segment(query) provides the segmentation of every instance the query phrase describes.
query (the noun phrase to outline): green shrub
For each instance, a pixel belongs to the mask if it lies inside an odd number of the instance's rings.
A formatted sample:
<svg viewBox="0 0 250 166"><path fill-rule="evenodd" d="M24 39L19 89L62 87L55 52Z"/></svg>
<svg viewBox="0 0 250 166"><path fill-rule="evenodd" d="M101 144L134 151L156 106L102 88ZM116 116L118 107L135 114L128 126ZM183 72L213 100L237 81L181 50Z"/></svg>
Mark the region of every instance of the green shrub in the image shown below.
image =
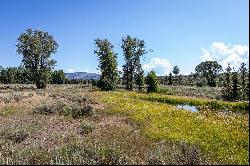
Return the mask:
<svg viewBox="0 0 250 166"><path fill-rule="evenodd" d="M51 105L47 103L42 103L40 106L36 107L33 111L34 113L45 114L47 115L50 114L54 113L54 109L53 109L52 105Z"/></svg>
<svg viewBox="0 0 250 166"><path fill-rule="evenodd" d="M127 160L126 159L122 153L118 148L105 145L97 145L99 146L94 145L90 145L86 146L78 143L77 142L73 142L63 146L64 147L60 147L53 152L52 163L59 165L65 164L70 165L74 164L81 165L113 165L126 164Z"/></svg>
<svg viewBox="0 0 250 166"><path fill-rule="evenodd" d="M188 144L184 142L174 142L166 144L160 143L156 149L151 150L147 156L147 160L149 165L197 165L208 164L208 158L204 156L204 155L201 151L199 146L197 145L192 144Z"/></svg>
<svg viewBox="0 0 250 166"><path fill-rule="evenodd" d="M96 164L101 165L117 165L126 164L126 159L123 154L121 150L118 150L120 149L112 146L100 146L98 149L97 153L98 161L97 159L98 163Z"/></svg>
<svg viewBox="0 0 250 166"><path fill-rule="evenodd" d="M27 146L17 150L13 155L13 164L18 165L46 165L51 163L51 157L49 152L44 148L40 146L36 145L30 145L32 146Z"/></svg>
<svg viewBox="0 0 250 166"><path fill-rule="evenodd" d="M44 103L34 109L34 113L45 114L45 115L52 114L58 114L67 116L71 116L74 118L78 118L84 116L90 116L94 114L94 110L92 106L90 104L86 103L82 105L76 102L71 103L67 103L62 100L58 100L58 101L52 104Z"/></svg>
<svg viewBox="0 0 250 166"><path fill-rule="evenodd" d="M94 111L92 106L87 104L82 107L77 104L74 103L71 107L71 114L73 118L78 118L82 116L89 116L93 115Z"/></svg>
<svg viewBox="0 0 250 166"><path fill-rule="evenodd" d="M162 87L159 87L157 91L158 93L162 93L168 95L174 95L174 91L173 91L170 89Z"/></svg>
<svg viewBox="0 0 250 166"><path fill-rule="evenodd" d="M5 103L11 103L12 99L10 96L2 96L1 98L0 96L0 100L4 102Z"/></svg>
<svg viewBox="0 0 250 166"><path fill-rule="evenodd" d="M19 93L14 93L13 97L16 102L19 102L22 98L21 94Z"/></svg>
<svg viewBox="0 0 250 166"><path fill-rule="evenodd" d="M86 134L91 133L94 129L95 128L94 125L88 122L82 122L80 126L80 134L82 135Z"/></svg>
<svg viewBox="0 0 250 166"><path fill-rule="evenodd" d="M158 87L158 83L156 73L154 71L150 71L152 72L149 72L146 78L146 84L148 85L147 90L147 92L157 92Z"/></svg>
<svg viewBox="0 0 250 166"><path fill-rule="evenodd" d="M102 88L100 89L106 91L111 91L115 90L116 86L116 83L110 80L104 79L100 79L102 80L98 80L97 85L98 88Z"/></svg>
<svg viewBox="0 0 250 166"><path fill-rule="evenodd" d="M88 97L84 96L75 96L71 98L72 103L73 102L84 103L89 103L90 101Z"/></svg>
<svg viewBox="0 0 250 166"><path fill-rule="evenodd" d="M94 148L85 147L76 142L72 142L70 143L65 145L54 150L52 156L53 154L52 160L53 158L53 163L57 165L76 165L74 164L81 165L86 165L84 164L90 165L97 164L97 159L96 155L95 150Z"/></svg>
<svg viewBox="0 0 250 166"><path fill-rule="evenodd" d="M25 140L28 136L28 132L27 132L24 130L17 128L15 129L3 129L0 133L0 137L5 138L3 139L9 140L15 143L19 143Z"/></svg>

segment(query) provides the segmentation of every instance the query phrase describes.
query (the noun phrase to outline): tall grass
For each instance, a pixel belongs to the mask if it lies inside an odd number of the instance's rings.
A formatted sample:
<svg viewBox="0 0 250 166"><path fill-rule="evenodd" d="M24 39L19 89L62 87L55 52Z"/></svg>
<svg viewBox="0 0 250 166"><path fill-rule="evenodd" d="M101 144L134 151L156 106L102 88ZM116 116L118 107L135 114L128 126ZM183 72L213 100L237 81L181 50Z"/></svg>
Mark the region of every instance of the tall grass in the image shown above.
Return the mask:
<svg viewBox="0 0 250 166"><path fill-rule="evenodd" d="M188 98L176 97L169 99L164 95L154 94L144 94L122 91L124 92L96 92L96 95L101 98L101 102L106 103L108 112L126 115L139 124L143 133L150 138L159 140L185 141L192 144L196 144L200 145L203 151L213 159L213 161L222 164L248 164L249 157L248 156L249 152L248 148L249 142L249 138L248 116L246 115L238 115L240 116L219 114L209 111L193 113L188 111L177 110L174 106L165 104L167 100L172 103L180 103L187 102L190 104L208 104L213 102L203 99L199 99L193 100ZM222 106L245 107L240 104L223 102L219 101L212 105L218 107Z"/></svg>
<svg viewBox="0 0 250 166"><path fill-rule="evenodd" d="M217 100L206 99L192 98L176 96L164 95L153 94L151 95L146 95L139 97L142 99L146 100L159 102L171 104L188 104L198 106L207 106L211 108L217 109L221 108L240 109L248 110L249 108L249 102L229 102Z"/></svg>

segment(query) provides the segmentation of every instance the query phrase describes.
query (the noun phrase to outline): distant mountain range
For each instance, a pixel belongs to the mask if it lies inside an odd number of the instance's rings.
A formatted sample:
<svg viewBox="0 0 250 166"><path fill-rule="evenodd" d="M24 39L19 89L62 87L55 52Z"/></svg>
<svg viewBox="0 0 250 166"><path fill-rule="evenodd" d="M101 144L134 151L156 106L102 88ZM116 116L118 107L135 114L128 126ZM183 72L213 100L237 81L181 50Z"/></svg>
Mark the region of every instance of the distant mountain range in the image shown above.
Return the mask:
<svg viewBox="0 0 250 166"><path fill-rule="evenodd" d="M73 73L65 73L65 77L68 79L72 80L73 79L88 80L93 80L91 79L95 80L99 80L101 75L99 74L94 73L80 72L75 72Z"/></svg>

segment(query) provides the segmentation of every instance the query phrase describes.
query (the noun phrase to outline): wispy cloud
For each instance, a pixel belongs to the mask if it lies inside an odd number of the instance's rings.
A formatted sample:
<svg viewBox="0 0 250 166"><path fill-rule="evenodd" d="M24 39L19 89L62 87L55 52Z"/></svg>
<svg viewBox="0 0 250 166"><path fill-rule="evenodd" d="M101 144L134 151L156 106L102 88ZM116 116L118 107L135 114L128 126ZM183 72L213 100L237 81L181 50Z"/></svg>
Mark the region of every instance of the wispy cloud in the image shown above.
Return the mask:
<svg viewBox="0 0 250 166"><path fill-rule="evenodd" d="M203 54L204 55L200 56L201 60L204 61L209 61L214 60L221 64L224 69L227 67L228 63L230 63L230 65L236 69L240 67L240 64L244 62L245 63L248 65L249 65L249 60L248 62L249 56L249 47L248 45L234 44L236 45L227 44L220 42L215 42L209 47L211 48L204 49L206 48L202 48Z"/></svg>
<svg viewBox="0 0 250 166"><path fill-rule="evenodd" d="M172 66L168 60L166 59L156 58L152 58L150 62L150 63L142 65L143 70L146 72L146 73L152 71L150 70L154 70L155 71L157 75L167 75L171 70Z"/></svg>
<svg viewBox="0 0 250 166"><path fill-rule="evenodd" d="M76 71L73 69L67 69L66 71L69 73L74 73Z"/></svg>

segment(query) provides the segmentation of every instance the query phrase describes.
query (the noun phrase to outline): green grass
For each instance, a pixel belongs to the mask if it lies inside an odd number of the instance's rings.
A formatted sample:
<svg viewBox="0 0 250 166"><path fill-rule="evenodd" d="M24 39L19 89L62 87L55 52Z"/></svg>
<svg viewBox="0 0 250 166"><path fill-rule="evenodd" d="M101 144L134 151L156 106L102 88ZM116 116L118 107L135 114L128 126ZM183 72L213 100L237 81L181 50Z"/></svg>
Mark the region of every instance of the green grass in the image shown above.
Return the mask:
<svg viewBox="0 0 250 166"><path fill-rule="evenodd" d="M162 89L160 93L140 93L124 91L104 92L88 89L79 85L67 85L55 86L49 85L47 89L43 90L24 89L21 84L14 87L23 90L16 90L10 87L0 90L1 97L11 98L8 103L1 99L0 112L0 164L121 164L166 164L179 165L192 164L196 165L213 164L249 164L248 157L249 152L248 148L249 144L249 127L248 114L236 114L230 111L220 112L210 108L231 107L235 108L242 107L240 102L228 102L205 99L167 95L168 91ZM71 103L76 104L76 108L83 108L86 104L92 106L96 111L94 116L77 116L77 119L70 115L66 108L71 107ZM184 103L204 106L200 111L193 113L189 111L181 110L177 110L173 104ZM35 115L33 112L34 108L41 108L40 113ZM13 98L14 94L18 94L17 99L21 98L20 101ZM48 107L43 107L43 103L48 104ZM81 115L81 112L76 111L77 115ZM43 113L49 110L48 115ZM244 103L248 108L248 103Z"/></svg>
<svg viewBox="0 0 250 166"><path fill-rule="evenodd" d="M10 116L19 112L20 112L19 108L14 106L6 106L0 109L0 117L3 117Z"/></svg>
<svg viewBox="0 0 250 166"><path fill-rule="evenodd" d="M241 109L248 110L249 108L249 102L230 102L218 100L206 99L196 98L186 97L167 95L151 94L149 95L145 95L140 97L140 98L145 100L154 101L171 104L188 104L198 106L208 106L208 107L217 109L220 108Z"/></svg>
<svg viewBox="0 0 250 166"><path fill-rule="evenodd" d="M161 89L166 89L167 93L164 94L172 94L180 96L193 96L203 98L217 99L221 99L222 97L222 88L220 87L210 87L204 86L206 87L187 86L182 86L184 85L179 86L161 85L160 86ZM172 93L169 93L170 92Z"/></svg>
<svg viewBox="0 0 250 166"><path fill-rule="evenodd" d="M238 103L218 101L214 101L203 99L195 99L183 97L160 95L162 94L144 94L140 93L123 91L121 92L97 92L94 94L101 98L100 100L107 105L107 111L111 113L125 115L137 123L140 124L143 134L153 139L160 140L183 141L193 144L197 144L201 146L203 151L211 157L213 161L222 164L249 164L249 152L248 148L249 144L249 136L248 115L240 115L238 116L234 115L218 114L212 111L206 111L194 113L182 110L177 110L173 105L165 104L169 102L176 103L186 103L196 105L209 105L213 103L214 106L219 107L223 106L237 108L246 108L245 103Z"/></svg>

